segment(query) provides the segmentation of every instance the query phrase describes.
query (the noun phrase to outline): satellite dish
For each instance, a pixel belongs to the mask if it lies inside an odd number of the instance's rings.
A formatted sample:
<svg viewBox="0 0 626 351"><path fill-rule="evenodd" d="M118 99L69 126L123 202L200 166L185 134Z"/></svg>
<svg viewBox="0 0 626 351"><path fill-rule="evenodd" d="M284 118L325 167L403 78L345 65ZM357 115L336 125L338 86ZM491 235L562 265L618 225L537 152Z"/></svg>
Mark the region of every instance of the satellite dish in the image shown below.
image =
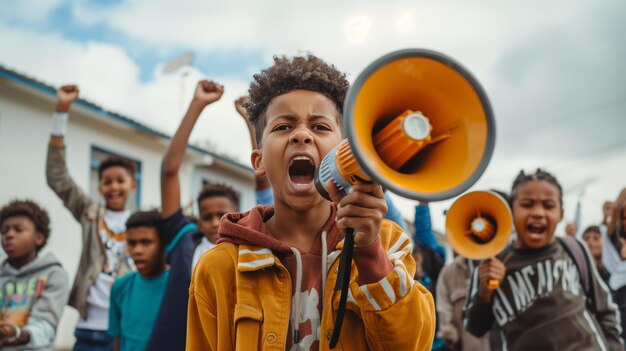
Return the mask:
<svg viewBox="0 0 626 351"><path fill-rule="evenodd" d="M188 52L181 55L168 62L163 69L163 73L166 74L171 73L181 68L189 65L192 63L194 56L194 52Z"/></svg>

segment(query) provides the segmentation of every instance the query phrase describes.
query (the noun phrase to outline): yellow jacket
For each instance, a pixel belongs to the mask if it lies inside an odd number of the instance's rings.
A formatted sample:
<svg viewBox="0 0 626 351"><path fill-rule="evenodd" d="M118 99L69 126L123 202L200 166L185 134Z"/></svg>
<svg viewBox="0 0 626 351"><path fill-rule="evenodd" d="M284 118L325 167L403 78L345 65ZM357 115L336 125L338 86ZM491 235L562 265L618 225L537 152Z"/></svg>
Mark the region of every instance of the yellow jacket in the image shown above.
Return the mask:
<svg viewBox="0 0 626 351"><path fill-rule="evenodd" d="M285 350L288 331L292 296L292 284L288 271L270 249L259 246L222 242L201 257L194 271L190 288L187 334L187 350ZM435 330L435 310L432 296L424 287L414 280L415 264L411 255L412 245L410 238L393 222L384 220L381 226L380 241L394 268L386 277L375 283L359 286L356 280L358 273L353 262L347 308L339 341L335 350L430 350ZM328 267L323 299L323 311L320 324L320 350L328 350L339 301L340 291L334 291L342 241L327 254Z"/></svg>

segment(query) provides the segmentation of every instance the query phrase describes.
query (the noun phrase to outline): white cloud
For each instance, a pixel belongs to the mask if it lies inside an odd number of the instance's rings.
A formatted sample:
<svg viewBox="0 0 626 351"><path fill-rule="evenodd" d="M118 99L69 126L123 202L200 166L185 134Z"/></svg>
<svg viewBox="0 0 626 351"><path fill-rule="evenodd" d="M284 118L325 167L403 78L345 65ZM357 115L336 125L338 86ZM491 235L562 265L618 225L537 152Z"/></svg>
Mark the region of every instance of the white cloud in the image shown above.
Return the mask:
<svg viewBox="0 0 626 351"><path fill-rule="evenodd" d="M70 41L55 34L45 34L21 29L3 28L4 35L0 37L0 46L12 49L4 51L0 54L0 63L40 80L58 86L68 83L78 84L81 90L81 97L91 100L109 110L121 113L171 135L174 133L182 117L181 104L181 78L178 74L166 75L161 74L162 66L157 66L151 80L146 83L139 81L139 68L126 53L124 49L113 45L94 42L83 44ZM192 136L192 141L210 140L219 150L235 157L244 164L249 165L250 144L246 141L242 142L240 136L245 129L245 125L234 109L234 99L246 93L247 83L225 77L214 77L227 88L222 99L206 109ZM185 81L183 102L185 109L191 99L197 81L206 77L193 68ZM30 43L26 47L23 43Z"/></svg>
<svg viewBox="0 0 626 351"><path fill-rule="evenodd" d="M598 204L604 199L614 197L622 186L625 167L623 133L626 128L626 96L622 87L626 76L626 42L622 39L626 28L626 3L620 0L602 2L540 1L515 2L489 1L464 3L435 1L339 2L322 1L293 3L274 1L217 2L197 1L151 1L130 0L114 6L93 8L82 2L71 3L78 19L88 24L105 24L126 35L139 45L163 52L176 48L206 53L240 50L263 53L268 59L274 54L296 54L301 50L316 53L349 73L352 80L368 64L382 54L405 47L423 47L447 53L468 68L484 86L494 107L498 129L495 155L485 175L475 188L498 188L507 190L521 167L531 171L540 165L554 171L565 188L595 175L599 180L590 185L585 196L595 207L585 210L584 218L597 222L600 217ZM180 78L176 75L162 75L158 65L147 83L139 80L139 68L127 53L137 48L124 48L100 42L76 43L53 33L43 33L6 26L10 19L21 19L35 23L43 19L57 3L43 1L30 15L25 5L10 11L3 2L0 6L0 62L40 79L58 85L70 81L80 84L82 95L112 110L121 112L171 134L180 120ZM246 91L248 82L224 76L214 77L227 87L222 100L207 108L192 136L193 140L207 139L247 165L250 151L244 126L231 102ZM196 82L203 74L193 69L186 81L184 105L190 100ZM359 30L359 40L350 40L346 30L355 18L366 19ZM434 224L443 229L441 212L450 202L433 204ZM398 200L406 217L412 217L412 201ZM566 211L571 214L576 195L566 193ZM252 75L257 67L242 67L242 72Z"/></svg>

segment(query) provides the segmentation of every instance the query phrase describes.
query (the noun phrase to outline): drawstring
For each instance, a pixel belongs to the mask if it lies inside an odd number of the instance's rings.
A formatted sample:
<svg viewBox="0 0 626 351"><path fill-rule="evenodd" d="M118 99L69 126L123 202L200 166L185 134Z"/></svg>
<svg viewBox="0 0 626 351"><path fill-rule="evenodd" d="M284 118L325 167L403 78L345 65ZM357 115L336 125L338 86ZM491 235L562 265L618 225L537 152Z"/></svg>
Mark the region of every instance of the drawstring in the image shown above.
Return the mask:
<svg viewBox="0 0 626 351"><path fill-rule="evenodd" d="M302 286L302 260L300 252L296 248L292 247L291 250L294 254L296 259L297 268L296 283L296 288L294 296L294 306L293 329L294 329L293 342L294 345L299 342L299 328L300 320L299 322L300 312L300 298Z"/></svg>
<svg viewBox="0 0 626 351"><path fill-rule="evenodd" d="M320 298L322 309L323 311L323 306L324 306L323 302L324 300L325 288L327 273L327 240L326 242L327 232L323 231L321 236L322 244L322 263L321 261L322 267L322 290L320 294Z"/></svg>

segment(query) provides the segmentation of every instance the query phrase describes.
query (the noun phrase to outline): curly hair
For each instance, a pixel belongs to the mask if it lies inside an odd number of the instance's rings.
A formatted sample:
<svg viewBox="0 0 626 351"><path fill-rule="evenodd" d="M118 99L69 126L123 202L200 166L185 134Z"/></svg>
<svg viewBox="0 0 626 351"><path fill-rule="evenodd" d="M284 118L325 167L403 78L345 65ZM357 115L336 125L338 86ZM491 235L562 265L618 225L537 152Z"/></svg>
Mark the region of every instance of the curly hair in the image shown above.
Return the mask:
<svg viewBox="0 0 626 351"><path fill-rule="evenodd" d="M206 198L222 196L228 198L233 204L238 211L239 207L239 193L229 186L225 184L215 183L206 183L203 187L197 199L198 206L200 206L200 202Z"/></svg>
<svg viewBox="0 0 626 351"><path fill-rule="evenodd" d="M100 180L104 171L109 168L114 167L121 167L127 170L130 175L134 179L137 168L134 162L125 158L114 156L110 156L112 157L108 157L101 161L98 167L98 176Z"/></svg>
<svg viewBox="0 0 626 351"><path fill-rule="evenodd" d="M340 127L344 101L349 85L345 73L340 72L336 67L311 54L304 56L298 56L291 58L274 56L274 64L270 67L253 76L254 80L249 87L249 100L244 106L252 123L255 127L256 139L261 146L263 130L266 124L265 112L270 102L277 96L296 90L307 90L319 93L330 99L335 105L339 113L338 120Z"/></svg>
<svg viewBox="0 0 626 351"><path fill-rule="evenodd" d="M554 185L558 189L559 193L559 203L562 209L563 203L563 195L562 187L554 176L548 172L538 168L534 174L525 174L523 170L520 171L513 184L510 197L510 202L512 205L517 196L517 190L520 185L530 181L538 180L542 180Z"/></svg>
<svg viewBox="0 0 626 351"><path fill-rule="evenodd" d="M17 200L17 199L10 202L0 209L0 225L9 218L13 217L22 216L28 218L34 224L36 231L43 235L45 241L35 249L38 251L45 246L50 234L50 221L48 213L36 203L30 200Z"/></svg>

